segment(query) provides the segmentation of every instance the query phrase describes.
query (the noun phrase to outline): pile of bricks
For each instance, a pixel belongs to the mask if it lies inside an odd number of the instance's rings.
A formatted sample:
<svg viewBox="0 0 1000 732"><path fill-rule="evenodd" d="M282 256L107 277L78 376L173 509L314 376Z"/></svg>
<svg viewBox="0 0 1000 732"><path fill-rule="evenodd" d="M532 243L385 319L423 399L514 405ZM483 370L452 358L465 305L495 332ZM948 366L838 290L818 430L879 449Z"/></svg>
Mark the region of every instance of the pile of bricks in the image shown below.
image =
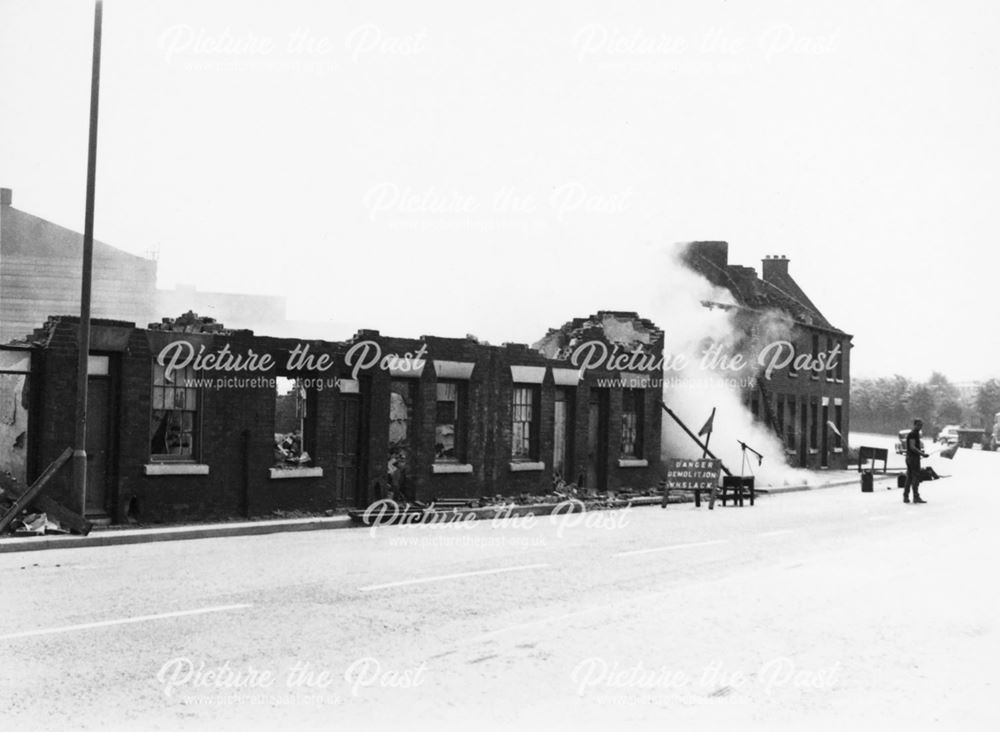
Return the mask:
<svg viewBox="0 0 1000 732"><path fill-rule="evenodd" d="M190 333L211 333L228 335L232 334L232 330L228 329L221 323L216 322L214 318L199 315L190 310L179 317L175 318L162 318L161 323L149 323L148 330Z"/></svg>

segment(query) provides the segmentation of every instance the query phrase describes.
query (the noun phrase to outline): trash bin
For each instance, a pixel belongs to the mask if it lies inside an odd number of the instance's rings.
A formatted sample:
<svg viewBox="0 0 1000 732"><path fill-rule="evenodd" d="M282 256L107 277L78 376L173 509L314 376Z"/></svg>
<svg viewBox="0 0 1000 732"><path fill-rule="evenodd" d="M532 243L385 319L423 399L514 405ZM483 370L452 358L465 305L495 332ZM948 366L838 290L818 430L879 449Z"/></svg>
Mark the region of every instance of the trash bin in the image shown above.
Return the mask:
<svg viewBox="0 0 1000 732"><path fill-rule="evenodd" d="M862 472L861 481L861 488L862 492L873 492L873 475L872 471L867 470Z"/></svg>
<svg viewBox="0 0 1000 732"><path fill-rule="evenodd" d="M897 488L905 488L906 480L906 473L901 473L897 475Z"/></svg>

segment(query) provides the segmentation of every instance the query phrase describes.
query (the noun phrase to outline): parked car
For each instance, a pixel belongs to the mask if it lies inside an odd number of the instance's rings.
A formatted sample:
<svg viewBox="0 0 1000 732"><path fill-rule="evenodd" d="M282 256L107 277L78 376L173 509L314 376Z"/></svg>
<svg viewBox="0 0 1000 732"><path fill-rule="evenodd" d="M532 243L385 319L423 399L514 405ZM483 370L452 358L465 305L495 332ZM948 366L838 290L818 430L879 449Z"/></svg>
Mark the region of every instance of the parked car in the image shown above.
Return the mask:
<svg viewBox="0 0 1000 732"><path fill-rule="evenodd" d="M902 455L906 455L906 440L910 430L908 429L903 429L898 432L898 438L895 447L896 454Z"/></svg>
<svg viewBox="0 0 1000 732"><path fill-rule="evenodd" d="M957 444L958 440L958 432L960 428L960 425L948 425L941 430L936 439L936 442L947 445Z"/></svg>

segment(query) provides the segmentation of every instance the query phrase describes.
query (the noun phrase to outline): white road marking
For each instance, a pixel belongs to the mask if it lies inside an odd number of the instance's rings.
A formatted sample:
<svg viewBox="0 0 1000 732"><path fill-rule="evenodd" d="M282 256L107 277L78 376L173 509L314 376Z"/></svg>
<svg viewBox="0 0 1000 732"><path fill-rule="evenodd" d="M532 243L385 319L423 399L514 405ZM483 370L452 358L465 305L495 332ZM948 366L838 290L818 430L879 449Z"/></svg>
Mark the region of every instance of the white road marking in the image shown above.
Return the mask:
<svg viewBox="0 0 1000 732"><path fill-rule="evenodd" d="M782 530L778 530L767 532L761 533L756 536L760 537L768 537L781 535L795 532L793 529L784 529Z"/></svg>
<svg viewBox="0 0 1000 732"><path fill-rule="evenodd" d="M250 604L234 604L167 613L104 621L28 631L24 631L12 634L0 635L0 640L14 639L105 627L178 617L190 616L252 607Z"/></svg>
<svg viewBox="0 0 1000 732"><path fill-rule="evenodd" d="M619 557L630 556L665 551L706 546L727 543L729 540L714 540L710 541L675 545L645 549L620 552L615 555Z"/></svg>
<svg viewBox="0 0 1000 732"><path fill-rule="evenodd" d="M387 588L418 584L475 576L489 575L510 572L531 570L551 566L547 563L535 564L485 570L405 580L361 587L359 591L364 592Z"/></svg>

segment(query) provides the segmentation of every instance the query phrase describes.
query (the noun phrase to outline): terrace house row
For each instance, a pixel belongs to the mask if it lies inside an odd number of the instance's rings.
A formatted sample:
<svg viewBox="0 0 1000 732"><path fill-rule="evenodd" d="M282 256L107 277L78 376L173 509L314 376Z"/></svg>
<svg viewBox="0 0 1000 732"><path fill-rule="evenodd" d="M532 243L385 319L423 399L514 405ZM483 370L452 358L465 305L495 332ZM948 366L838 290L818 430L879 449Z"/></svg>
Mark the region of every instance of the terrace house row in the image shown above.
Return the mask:
<svg viewBox="0 0 1000 732"><path fill-rule="evenodd" d="M720 305L736 308L735 318L756 350L781 340L792 346L781 353L775 352L774 362L783 364L769 374L760 374L752 387L743 389L743 401L757 419L771 428L784 442L788 465L811 469L843 469L847 467L847 436L849 432L850 370L852 336L832 325L789 273L789 260L781 255L763 259L761 277L753 268L729 263L727 241L706 241L690 244L685 255L686 263L715 285L728 291L737 305ZM709 302L706 306L715 307L721 304Z"/></svg>
<svg viewBox="0 0 1000 732"><path fill-rule="evenodd" d="M517 344L492 346L471 338L393 338L368 329L345 342L311 341L256 335L250 330L231 330L193 314L140 329L129 321L93 320L88 393L88 515L116 523L136 519L146 522L361 507L389 495L409 500L548 493L558 479L598 490L651 487L659 479L663 334L654 324L630 312L601 312L550 331L535 348ZM78 319L55 316L23 342L0 347L0 396L17 407L0 453L0 466L28 482L73 441ZM574 368L571 355L583 338L611 354L638 356L589 369ZM57 501L71 499L71 471L63 470L49 492Z"/></svg>

